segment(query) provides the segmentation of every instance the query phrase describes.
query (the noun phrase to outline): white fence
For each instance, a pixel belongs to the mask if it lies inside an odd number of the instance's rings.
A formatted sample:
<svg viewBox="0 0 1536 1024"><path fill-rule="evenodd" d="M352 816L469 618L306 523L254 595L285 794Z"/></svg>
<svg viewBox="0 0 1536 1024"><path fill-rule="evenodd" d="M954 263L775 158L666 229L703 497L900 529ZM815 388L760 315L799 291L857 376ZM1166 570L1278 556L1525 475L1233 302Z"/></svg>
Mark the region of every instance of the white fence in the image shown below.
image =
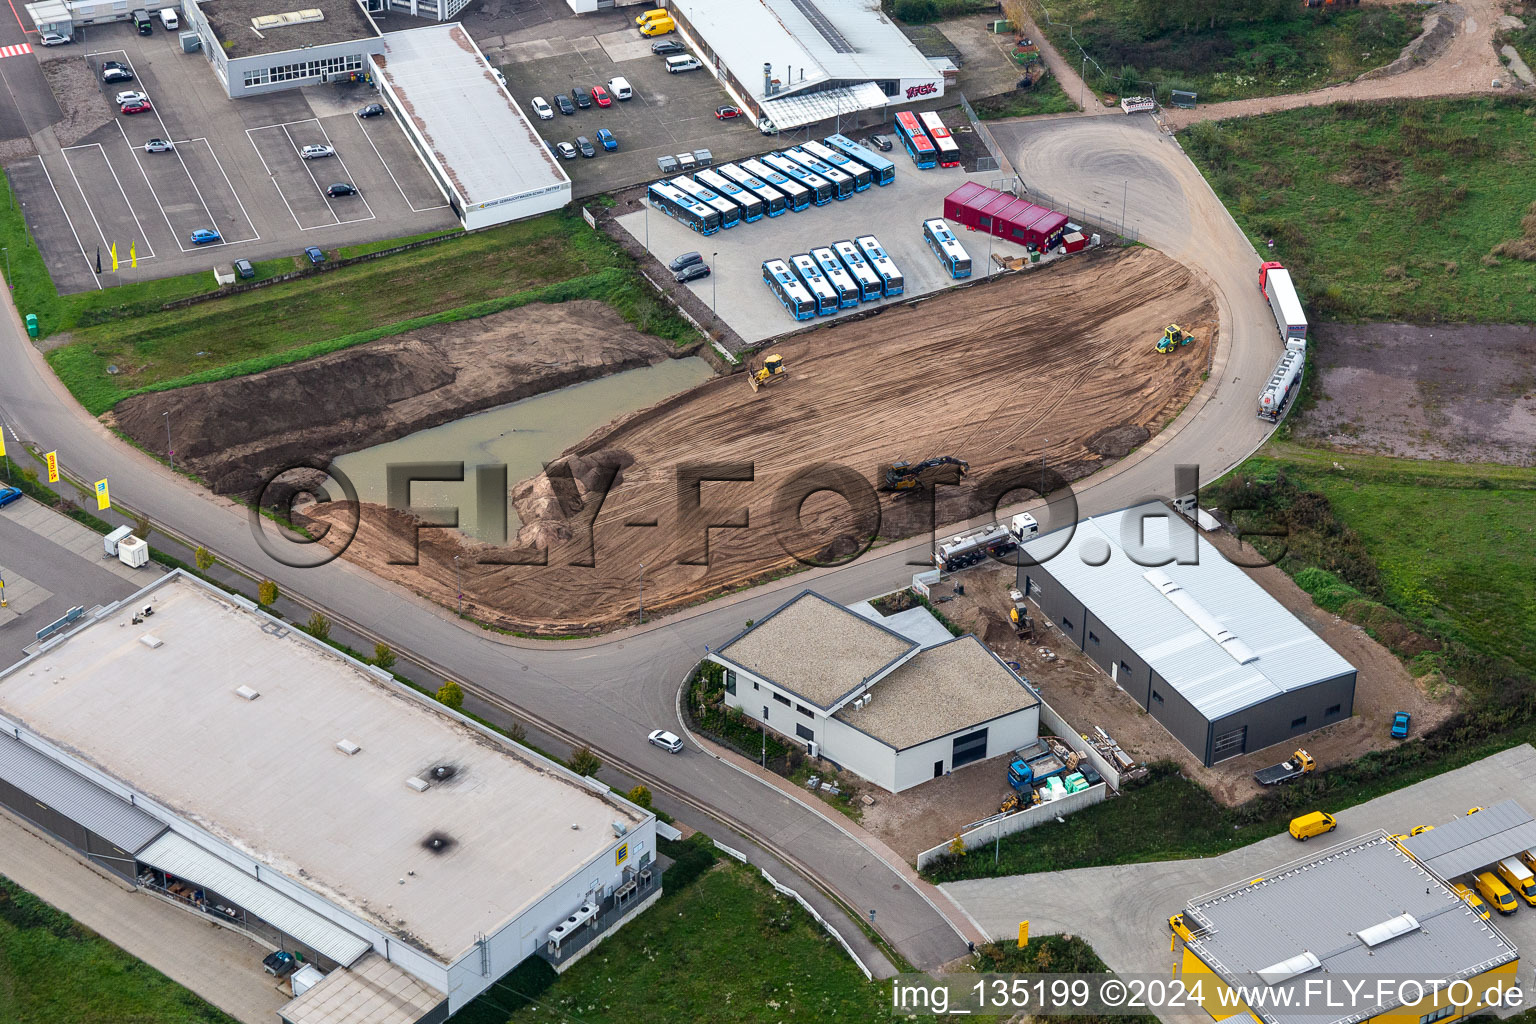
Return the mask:
<svg viewBox="0 0 1536 1024"><path fill-rule="evenodd" d="M822 917L798 892L780 883L765 870L758 868L760 875L777 891L792 898L838 942L868 980L873 980L869 969L836 928ZM711 840L717 849L745 864L749 863L744 854L717 841Z"/></svg>
<svg viewBox="0 0 1536 1024"><path fill-rule="evenodd" d="M1086 790L1068 794L1056 800L995 818L961 835L961 840L968 851L995 841L1001 836L1011 835L1040 825L1081 809L1101 802L1106 798L1107 784L1099 783ZM919 854L917 861L918 871L923 870L940 857L948 854L950 843L946 842Z"/></svg>
<svg viewBox="0 0 1536 1024"><path fill-rule="evenodd" d="M1041 724L1051 733L1059 737L1073 749L1083 756L1109 785L1118 792L1121 788L1121 776L1119 770L1106 759L1042 699L1040 713Z"/></svg>

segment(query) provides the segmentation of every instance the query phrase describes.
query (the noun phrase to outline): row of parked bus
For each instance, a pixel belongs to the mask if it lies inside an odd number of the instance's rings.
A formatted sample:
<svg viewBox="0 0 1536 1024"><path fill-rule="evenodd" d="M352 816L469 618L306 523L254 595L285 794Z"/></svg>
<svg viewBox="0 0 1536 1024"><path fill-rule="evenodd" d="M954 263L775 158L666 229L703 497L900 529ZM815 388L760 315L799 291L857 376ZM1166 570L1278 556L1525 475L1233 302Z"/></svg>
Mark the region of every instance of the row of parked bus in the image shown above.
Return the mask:
<svg viewBox="0 0 1536 1024"><path fill-rule="evenodd" d="M876 184L889 185L894 179L894 164L843 135L835 134L820 142L812 141L778 152L652 183L648 191L649 204L705 236L740 224L845 199Z"/></svg>
<svg viewBox="0 0 1536 1024"><path fill-rule="evenodd" d="M778 300L796 320L807 320L885 297L898 296L904 292L904 278L874 235L864 235L851 240L843 240L783 259L771 258L762 263L764 281Z"/></svg>
<svg viewBox="0 0 1536 1024"><path fill-rule="evenodd" d="M963 161L960 148L938 114L931 111L915 114L910 111L903 111L896 114L895 131L904 148L919 169L928 169L936 166L949 167L960 167Z"/></svg>

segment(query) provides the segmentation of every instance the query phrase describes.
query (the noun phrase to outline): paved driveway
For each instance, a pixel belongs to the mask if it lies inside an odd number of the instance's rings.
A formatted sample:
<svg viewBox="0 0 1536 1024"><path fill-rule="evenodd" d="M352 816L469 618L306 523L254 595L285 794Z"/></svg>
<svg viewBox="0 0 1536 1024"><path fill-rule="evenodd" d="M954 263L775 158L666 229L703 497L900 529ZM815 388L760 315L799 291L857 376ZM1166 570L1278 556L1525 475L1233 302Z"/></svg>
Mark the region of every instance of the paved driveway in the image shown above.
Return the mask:
<svg viewBox="0 0 1536 1024"><path fill-rule="evenodd" d="M1111 968L1122 973L1166 974L1173 963L1166 920L1191 898L1296 859L1304 853L1320 853L1329 846L1382 828L1398 833L1420 824L1439 824L1464 814L1468 808L1514 798L1529 810L1536 805L1536 749L1524 744L1349 809L1326 808L1337 815L1339 828L1324 841L1303 848L1285 832L1215 858L1114 866L950 883L943 886L989 936L1014 937L1020 920L1030 920L1032 934L1067 932L1083 936ZM1517 947L1536 948L1536 908L1527 907L1496 922Z"/></svg>

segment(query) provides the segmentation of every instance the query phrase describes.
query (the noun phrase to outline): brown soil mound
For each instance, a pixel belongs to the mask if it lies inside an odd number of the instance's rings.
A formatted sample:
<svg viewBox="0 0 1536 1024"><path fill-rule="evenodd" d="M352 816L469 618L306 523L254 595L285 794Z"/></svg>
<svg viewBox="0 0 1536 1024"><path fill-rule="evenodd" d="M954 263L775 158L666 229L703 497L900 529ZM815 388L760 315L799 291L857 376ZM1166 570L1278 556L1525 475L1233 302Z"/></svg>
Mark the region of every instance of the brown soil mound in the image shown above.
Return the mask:
<svg viewBox="0 0 1536 1024"><path fill-rule="evenodd" d="M646 608L660 613L795 567L790 550L835 556L861 550L876 525L867 508L856 513L842 499L823 492L802 503L798 529L785 484L815 467L834 464L859 477L864 495L891 461L950 454L970 461L966 486L939 488L936 516L940 524L959 522L988 505L977 483L1002 468L1025 466L1031 487L1046 455L1053 484L1087 475L1105 461L1084 444L1112 424L1140 434L1157 429L1199 389L1217 322L1212 295L1188 271L1152 249L1088 255L983 286L952 291L860 321L829 326L778 345L789 376L754 395L741 375L712 381L599 430L539 477L512 488L524 543L548 542L548 565L477 565L464 571L466 612L502 626L528 631L583 632L633 621L641 562L644 566ZM455 533L423 530L419 565L387 565L409 554L410 519L365 505L360 531L346 556L445 604L454 600L454 555L466 552ZM883 538L908 536L928 529L921 498L880 495L878 533ZM699 487L703 510L679 513L679 466L700 461L717 465L711 476L744 479ZM1170 321L1191 326L1197 341L1167 358L1153 351L1159 328ZM598 511L594 483L616 473L616 482Z"/></svg>
<svg viewBox="0 0 1536 1024"><path fill-rule="evenodd" d="M477 319L427 327L255 375L128 398L108 418L152 452L165 450L165 410L171 413L178 462L200 475L215 492L249 495L276 471L372 446L485 409L622 370L659 362L675 351L668 341L637 332L606 304L583 300L554 305L534 304Z"/></svg>

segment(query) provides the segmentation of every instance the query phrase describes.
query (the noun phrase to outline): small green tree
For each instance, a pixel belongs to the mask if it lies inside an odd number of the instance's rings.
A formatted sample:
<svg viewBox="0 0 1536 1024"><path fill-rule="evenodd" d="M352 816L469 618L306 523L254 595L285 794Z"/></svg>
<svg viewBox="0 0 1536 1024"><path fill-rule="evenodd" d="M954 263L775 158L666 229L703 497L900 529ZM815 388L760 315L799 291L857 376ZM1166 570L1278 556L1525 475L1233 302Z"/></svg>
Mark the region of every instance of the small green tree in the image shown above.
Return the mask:
<svg viewBox="0 0 1536 1024"><path fill-rule="evenodd" d="M390 647L383 643L375 643L374 650L373 665L387 670L393 667L396 662L396 656Z"/></svg>
<svg viewBox="0 0 1536 1024"><path fill-rule="evenodd" d="M957 858L964 857L967 852L965 844L960 833L956 832L947 847L948 854Z"/></svg>
<svg viewBox="0 0 1536 1024"><path fill-rule="evenodd" d="M513 741L521 744L525 742L527 737L527 730L524 724L520 722L513 722L511 726L506 730L507 734Z"/></svg>
<svg viewBox="0 0 1536 1024"><path fill-rule="evenodd" d="M132 534L140 539L147 540L149 535L152 531L152 525L148 517L144 515L140 515L135 518L135 523Z"/></svg>
<svg viewBox="0 0 1536 1024"><path fill-rule="evenodd" d="M38 481L38 475L35 469L28 468L22 468L21 473L23 480L31 484L36 484Z"/></svg>
<svg viewBox="0 0 1536 1024"><path fill-rule="evenodd" d="M435 698L445 706L455 710L462 710L464 695L459 683L449 680L445 680L436 693Z"/></svg>
<svg viewBox="0 0 1536 1024"><path fill-rule="evenodd" d="M627 797L631 802L641 807L648 809L652 809L652 794L648 787L642 784L636 786L628 792Z"/></svg>
<svg viewBox="0 0 1536 1024"><path fill-rule="evenodd" d="M265 579L258 584L258 603L263 606L269 607L273 606L280 596L280 592L275 582L269 579Z"/></svg>
<svg viewBox="0 0 1536 1024"><path fill-rule="evenodd" d="M311 615L305 630L319 640L324 641L328 640L330 635L331 620L320 612L316 612Z"/></svg>
<svg viewBox="0 0 1536 1024"><path fill-rule="evenodd" d="M603 766L601 760L586 744L573 752L568 766L579 775L592 776Z"/></svg>
<svg viewBox="0 0 1536 1024"><path fill-rule="evenodd" d="M212 568L216 561L215 557L209 552L207 548L199 545L194 552L194 559L197 570L205 572Z"/></svg>

